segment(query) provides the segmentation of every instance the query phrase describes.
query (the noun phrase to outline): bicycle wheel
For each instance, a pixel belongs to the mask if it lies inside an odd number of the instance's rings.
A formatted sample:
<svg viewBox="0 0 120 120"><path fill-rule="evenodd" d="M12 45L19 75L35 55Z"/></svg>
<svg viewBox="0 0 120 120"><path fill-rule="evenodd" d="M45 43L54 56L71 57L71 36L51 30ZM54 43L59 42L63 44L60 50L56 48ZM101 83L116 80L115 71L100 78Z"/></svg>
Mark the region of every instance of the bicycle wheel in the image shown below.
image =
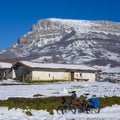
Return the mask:
<svg viewBox="0 0 120 120"><path fill-rule="evenodd" d="M85 110L87 114L93 113L92 108L88 106L87 105Z"/></svg>
<svg viewBox="0 0 120 120"><path fill-rule="evenodd" d="M57 113L60 114L64 114L63 109L64 111L64 107L63 106L59 106L57 109Z"/></svg>
<svg viewBox="0 0 120 120"><path fill-rule="evenodd" d="M72 114L70 113L75 114L76 112L76 106L72 105L69 105L67 106L62 109L62 113L65 114L69 113Z"/></svg>
<svg viewBox="0 0 120 120"><path fill-rule="evenodd" d="M100 107L96 107L98 108L92 108L93 113L99 113L100 111Z"/></svg>
<svg viewBox="0 0 120 120"><path fill-rule="evenodd" d="M94 108L91 106L87 105L86 108L86 112L87 114L94 113L99 113L100 111L100 107Z"/></svg>
<svg viewBox="0 0 120 120"><path fill-rule="evenodd" d="M76 105L72 105L71 107L70 105L70 109L73 114L77 113L76 112L77 106Z"/></svg>

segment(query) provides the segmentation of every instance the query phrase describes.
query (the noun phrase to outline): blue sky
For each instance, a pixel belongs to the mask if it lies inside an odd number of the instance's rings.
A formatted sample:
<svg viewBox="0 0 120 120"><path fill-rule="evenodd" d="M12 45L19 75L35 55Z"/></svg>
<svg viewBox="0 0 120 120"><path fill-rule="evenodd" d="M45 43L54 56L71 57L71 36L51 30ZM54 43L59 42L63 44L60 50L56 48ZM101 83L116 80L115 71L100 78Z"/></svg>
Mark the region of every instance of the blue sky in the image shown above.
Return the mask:
<svg viewBox="0 0 120 120"><path fill-rule="evenodd" d="M0 0L0 49L3 49L7 48L17 41L19 37L20 37L26 33L31 29L32 25L37 23L38 20L45 18L58 18L77 19L96 20L108 20L118 22L120 22L120 13L119 15L120 7L120 0Z"/></svg>

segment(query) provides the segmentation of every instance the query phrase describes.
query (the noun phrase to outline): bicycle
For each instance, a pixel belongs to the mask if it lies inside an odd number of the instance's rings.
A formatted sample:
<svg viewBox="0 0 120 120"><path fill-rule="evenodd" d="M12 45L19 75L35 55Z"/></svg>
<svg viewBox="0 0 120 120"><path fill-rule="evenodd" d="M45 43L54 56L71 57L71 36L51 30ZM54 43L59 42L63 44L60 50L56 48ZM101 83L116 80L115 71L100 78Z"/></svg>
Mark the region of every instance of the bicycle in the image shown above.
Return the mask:
<svg viewBox="0 0 120 120"><path fill-rule="evenodd" d="M89 100L90 104L87 104L86 107L86 111L88 114L91 113L99 113L100 111L100 103L98 99L96 98L92 98L90 99ZM91 100L97 100L98 104L99 105L94 105L94 101Z"/></svg>
<svg viewBox="0 0 120 120"><path fill-rule="evenodd" d="M91 99L88 99L88 95L89 95L88 93L84 94L84 97L81 103L79 99L76 100L76 105L79 113L84 112L88 113L86 114L93 113L99 113L100 111L100 106L98 106L94 107L92 103Z"/></svg>
<svg viewBox="0 0 120 120"><path fill-rule="evenodd" d="M70 114L70 112L74 114L75 114L78 109L78 111L79 113L84 112L88 113L86 114L93 113L99 113L100 111L100 106L93 106L91 99L93 98L89 99L88 100L88 95L90 94L87 93L82 96L84 97L81 103L79 99L76 99L76 94L74 90L72 93L71 91L72 94L70 98L70 100L68 103L65 98L66 97L62 97L62 101L61 105L57 108L57 113L59 113L60 115L60 113L64 114L69 112Z"/></svg>
<svg viewBox="0 0 120 120"><path fill-rule="evenodd" d="M57 108L57 112L58 114L62 113L63 114L67 113L71 113L75 114L76 112L77 107L74 103L74 101L76 97L76 92L74 91L68 93L72 93L71 97L70 95L70 100L68 103L67 101L64 96L63 98L62 96L62 101L61 105Z"/></svg>

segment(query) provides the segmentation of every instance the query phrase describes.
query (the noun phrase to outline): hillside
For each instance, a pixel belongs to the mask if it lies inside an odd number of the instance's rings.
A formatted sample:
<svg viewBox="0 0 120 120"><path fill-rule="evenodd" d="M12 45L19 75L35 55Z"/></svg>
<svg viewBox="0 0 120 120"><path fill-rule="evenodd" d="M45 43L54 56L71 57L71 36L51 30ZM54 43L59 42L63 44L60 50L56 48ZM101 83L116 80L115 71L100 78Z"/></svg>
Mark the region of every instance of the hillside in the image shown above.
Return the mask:
<svg viewBox="0 0 120 120"><path fill-rule="evenodd" d="M64 63L85 64L91 66L97 67L98 68L102 68L103 72L107 72L116 74L116 72L118 77L120 74L120 23L116 22L106 21L102 20L98 21L84 20L75 20L65 19L47 18L49 19L45 19L38 21L38 23L32 26L31 30L23 36L16 41L17 42L8 48L8 49L0 51L0 60L3 61L29 60L37 61Z"/></svg>

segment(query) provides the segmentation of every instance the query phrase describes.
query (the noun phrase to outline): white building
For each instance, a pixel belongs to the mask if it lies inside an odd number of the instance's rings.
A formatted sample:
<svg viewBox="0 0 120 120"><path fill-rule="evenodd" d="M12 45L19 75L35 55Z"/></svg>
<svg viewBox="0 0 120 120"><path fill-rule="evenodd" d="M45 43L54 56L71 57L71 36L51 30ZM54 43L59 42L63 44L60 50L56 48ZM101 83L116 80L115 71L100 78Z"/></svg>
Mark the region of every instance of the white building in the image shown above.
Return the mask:
<svg viewBox="0 0 120 120"><path fill-rule="evenodd" d="M65 64L49 63L38 63L27 61L20 61L13 65L12 68L12 73L11 71L12 78L25 80L36 81L41 80L45 81L52 80L67 80L71 81L78 80L83 81L81 80L89 81L87 80L94 81L96 80L96 73L101 71L94 68L83 65L77 65Z"/></svg>
<svg viewBox="0 0 120 120"><path fill-rule="evenodd" d="M0 62L0 78L2 79L6 78L6 76L9 70L11 69L12 65L11 63L4 62Z"/></svg>

